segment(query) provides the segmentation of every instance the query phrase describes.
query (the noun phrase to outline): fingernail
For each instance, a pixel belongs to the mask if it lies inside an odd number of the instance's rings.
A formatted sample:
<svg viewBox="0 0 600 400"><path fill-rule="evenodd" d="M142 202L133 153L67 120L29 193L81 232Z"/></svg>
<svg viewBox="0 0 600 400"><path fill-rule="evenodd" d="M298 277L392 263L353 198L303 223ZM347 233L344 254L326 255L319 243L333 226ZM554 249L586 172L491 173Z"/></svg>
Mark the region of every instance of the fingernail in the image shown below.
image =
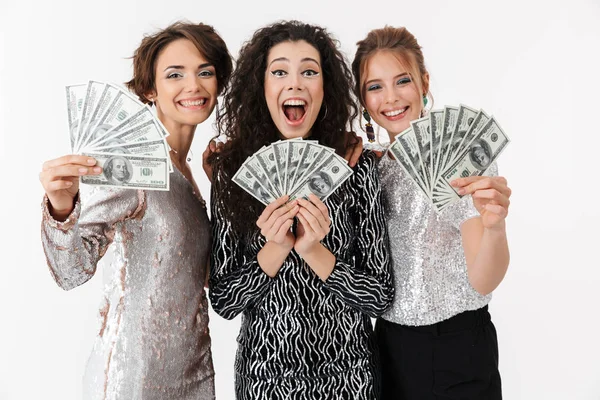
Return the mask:
<svg viewBox="0 0 600 400"><path fill-rule="evenodd" d="M67 181L66 184L67 187L69 187L73 185L73 182L69 181Z"/></svg>
<svg viewBox="0 0 600 400"><path fill-rule="evenodd" d="M99 167L94 167L93 170L95 173L99 173L101 172L101 168Z"/></svg>
<svg viewBox="0 0 600 400"><path fill-rule="evenodd" d="M467 191L463 188L458 189L457 191L459 195L462 195Z"/></svg>
<svg viewBox="0 0 600 400"><path fill-rule="evenodd" d="M87 172L87 168L79 168L78 171L81 174L85 174Z"/></svg>
<svg viewBox="0 0 600 400"><path fill-rule="evenodd" d="M87 160L87 163L91 165L95 164L95 160L90 158L90 159Z"/></svg>

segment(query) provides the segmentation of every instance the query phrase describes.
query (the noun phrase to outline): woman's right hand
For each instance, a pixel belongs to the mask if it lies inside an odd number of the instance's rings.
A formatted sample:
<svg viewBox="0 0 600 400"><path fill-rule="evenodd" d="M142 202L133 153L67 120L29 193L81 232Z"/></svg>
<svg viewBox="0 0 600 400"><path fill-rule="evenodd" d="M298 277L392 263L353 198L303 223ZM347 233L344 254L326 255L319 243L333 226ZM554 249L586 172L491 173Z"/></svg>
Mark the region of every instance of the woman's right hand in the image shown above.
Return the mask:
<svg viewBox="0 0 600 400"><path fill-rule="evenodd" d="M287 204L286 203L290 196L286 195L275 200L266 207L256 222L257 226L261 229L260 233L266 238L267 242L272 242L280 246L292 249L295 242L295 238L290 228L296 215L299 211L299 207L297 199Z"/></svg>
<svg viewBox="0 0 600 400"><path fill-rule="evenodd" d="M97 161L93 158L87 156L75 155L67 155L59 158L47 161L43 165L39 178L49 200L51 206L49 211L53 217L58 220L64 221L72 211L74 207L74 199L78 192L79 182L79 177L85 175L97 175L101 173L102 169L96 166Z"/></svg>

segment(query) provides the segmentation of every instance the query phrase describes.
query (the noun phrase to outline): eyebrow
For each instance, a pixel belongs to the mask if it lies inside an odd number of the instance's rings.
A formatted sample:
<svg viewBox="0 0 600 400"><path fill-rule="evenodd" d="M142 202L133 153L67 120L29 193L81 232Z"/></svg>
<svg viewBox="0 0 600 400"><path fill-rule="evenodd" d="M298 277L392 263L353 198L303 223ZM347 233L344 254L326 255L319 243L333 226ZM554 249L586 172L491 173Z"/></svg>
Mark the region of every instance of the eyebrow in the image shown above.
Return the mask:
<svg viewBox="0 0 600 400"><path fill-rule="evenodd" d="M318 61L313 58L309 57L306 57L301 59L301 62L304 62L311 61L315 63L320 67L320 65ZM274 62L281 61L290 62L290 60L288 58L284 57L280 57L271 61L271 62L269 65L273 64Z"/></svg>
<svg viewBox="0 0 600 400"><path fill-rule="evenodd" d="M181 65L172 65L165 68L163 72L169 69L184 69L185 67ZM198 66L198 69L201 69L209 67L214 65L211 63L203 63Z"/></svg>
<svg viewBox="0 0 600 400"><path fill-rule="evenodd" d="M408 76L409 74L406 72L405 72L398 75L393 78L395 80L399 78L404 76ZM381 81L381 79L373 79L368 81L363 85L369 85L369 84L374 82Z"/></svg>

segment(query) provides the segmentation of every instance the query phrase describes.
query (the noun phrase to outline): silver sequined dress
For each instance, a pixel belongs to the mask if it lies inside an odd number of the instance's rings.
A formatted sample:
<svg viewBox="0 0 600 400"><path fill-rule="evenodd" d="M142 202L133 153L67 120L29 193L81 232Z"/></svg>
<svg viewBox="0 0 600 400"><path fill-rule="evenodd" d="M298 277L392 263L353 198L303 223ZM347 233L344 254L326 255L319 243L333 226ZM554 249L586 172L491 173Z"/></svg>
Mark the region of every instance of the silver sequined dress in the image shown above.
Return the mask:
<svg viewBox="0 0 600 400"><path fill-rule="evenodd" d="M49 215L46 198L43 205L42 241L52 276L61 288L68 290L86 282L94 275L98 261L113 242L113 262L103 271L107 278L100 310L100 324L97 338L85 372L83 399L129 400L176 399L214 399L214 375L208 327L208 306L204 287L208 253L210 249L210 226L203 200L194 194L192 186L178 170L171 174L170 192L107 188L94 189L88 197L83 197L65 222L57 222Z"/></svg>
<svg viewBox="0 0 600 400"><path fill-rule="evenodd" d="M384 153L378 165L383 193L383 200L390 239L390 249L392 254L395 286L395 298L392 306L381 318L402 325L417 326L430 325L447 319L464 311L478 309L489 303L492 295L482 296L471 285L468 278L460 230L460 225L465 221L479 215L468 195L438 214L427 198L404 172L397 162ZM486 175L497 175L497 168L494 163Z"/></svg>

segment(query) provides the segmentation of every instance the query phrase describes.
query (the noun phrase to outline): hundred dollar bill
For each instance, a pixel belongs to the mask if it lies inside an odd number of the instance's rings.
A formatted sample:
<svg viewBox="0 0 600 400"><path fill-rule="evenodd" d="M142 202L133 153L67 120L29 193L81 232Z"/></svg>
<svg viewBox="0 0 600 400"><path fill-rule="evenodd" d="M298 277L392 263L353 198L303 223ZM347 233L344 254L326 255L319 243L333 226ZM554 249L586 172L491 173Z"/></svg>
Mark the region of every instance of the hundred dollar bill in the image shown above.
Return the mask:
<svg viewBox="0 0 600 400"><path fill-rule="evenodd" d="M303 154L308 147L308 143L299 140L289 141L289 147L287 157L286 173L287 177L286 176L287 187L291 190L294 186L295 180L297 176L296 173L301 159Z"/></svg>
<svg viewBox="0 0 600 400"><path fill-rule="evenodd" d="M289 146L289 141L283 140L272 144L273 149L275 157L278 174L282 188L282 192L289 195L288 191L286 177L287 179L287 174L285 173L287 169L287 157Z"/></svg>
<svg viewBox="0 0 600 400"><path fill-rule="evenodd" d="M458 115L459 107L445 106L443 114L442 139L441 140L439 153L440 155L438 162L437 170L439 176L444 171L447 164L447 159L451 146L454 132Z"/></svg>
<svg viewBox="0 0 600 400"><path fill-rule="evenodd" d="M122 131L118 132L102 141L100 144L104 145L110 142L119 142L124 143L135 142L152 141L165 139L160 125L156 120L152 119L143 123Z"/></svg>
<svg viewBox="0 0 600 400"><path fill-rule="evenodd" d="M164 137L168 136L168 133L160 121L155 116L152 110L149 106L145 105L141 109L114 127L108 124L104 124L98 125L93 134L94 139L89 142L87 146L88 149L103 146L105 142L110 140L121 133L134 127L153 120L157 122L157 126Z"/></svg>
<svg viewBox="0 0 600 400"><path fill-rule="evenodd" d="M268 179L269 179L269 183L274 190L278 197L280 197L284 194L278 172L278 168L274 153L272 146L265 146L255 153L255 156L265 173Z"/></svg>
<svg viewBox="0 0 600 400"><path fill-rule="evenodd" d="M90 138L88 141L88 148L92 148L101 140L106 137L105 134L112 129L146 106L135 98L130 93L126 92L121 87L119 91L114 97L112 103L108 106L108 110L100 118L96 125L95 131L91 133Z"/></svg>
<svg viewBox="0 0 600 400"><path fill-rule="evenodd" d="M94 133L100 119L108 110L109 105L110 105L119 91L118 87L110 83L106 83L101 94L100 95L95 107L92 112L87 125L83 127L82 133L79 139L78 147L78 151L84 149L91 137L92 133Z"/></svg>
<svg viewBox="0 0 600 400"><path fill-rule="evenodd" d="M103 168L102 174L98 175L87 175L80 178L82 183L100 186L110 186L133 189L156 190L160 190L165 191L169 190L169 175L167 159L158 157L132 156L134 155L104 153L86 152L82 154L97 159L97 165Z"/></svg>
<svg viewBox="0 0 600 400"><path fill-rule="evenodd" d="M418 173L421 180L427 189L430 192L429 182L425 178L426 174L423 170L423 166L420 160L420 155L419 146L413 130L411 126L404 131L397 135L395 140L398 141L404 150L414 168L414 170Z"/></svg>
<svg viewBox="0 0 600 400"><path fill-rule="evenodd" d="M427 196L429 197L429 192L426 186L422 180L419 174L414 167L412 162L406 153L399 141L395 140L389 147L389 150L405 172L423 192Z"/></svg>
<svg viewBox="0 0 600 400"><path fill-rule="evenodd" d="M459 108L456 125L448 158L446 162L450 164L459 157L463 150L466 143L465 140L468 135L470 135L475 127L480 128L482 120L488 116L481 111L476 110L461 104Z"/></svg>
<svg viewBox="0 0 600 400"><path fill-rule="evenodd" d="M461 177L480 176L484 174L492 163L498 158L501 153L509 143L509 139L492 116L488 121L480 130L467 149L444 173L444 179L448 184L453 180Z"/></svg>
<svg viewBox="0 0 600 400"><path fill-rule="evenodd" d="M441 140L442 133L443 117L443 110L433 110L429 113L431 132L431 139L430 146L431 162L430 164L431 168L430 172L432 177L431 181L434 182L437 180L437 175L438 171L437 168L439 160L440 153L439 152Z"/></svg>
<svg viewBox="0 0 600 400"><path fill-rule="evenodd" d="M307 178L290 196L290 201L299 198L304 198L308 199L308 194L313 193L323 201L348 178L352 175L353 171L345 162L345 160L333 153L327 160L309 174Z"/></svg>
<svg viewBox="0 0 600 400"><path fill-rule="evenodd" d="M93 111L97 104L100 96L103 91L106 84L102 82L90 80L88 83L85 97L80 117L80 123L78 128L77 139L75 146L75 151L78 152L85 129L88 125Z"/></svg>
<svg viewBox="0 0 600 400"><path fill-rule="evenodd" d="M334 149L326 146L322 146L317 143L308 143L296 170L295 175L295 180L294 184L290 189L288 193L295 191L300 185L304 183L308 176L332 154L334 153Z"/></svg>
<svg viewBox="0 0 600 400"><path fill-rule="evenodd" d="M418 145L419 157L422 166L423 180L431 191L432 186L431 169L431 159L432 155L430 151L431 147L431 129L429 116L417 119L411 122L411 125L414 136Z"/></svg>
<svg viewBox="0 0 600 400"><path fill-rule="evenodd" d="M257 177L255 177L247 167L244 163L238 170L232 179L232 181L239 185L242 188L262 203L267 205L274 201L275 199L271 193L264 187Z"/></svg>
<svg viewBox="0 0 600 400"><path fill-rule="evenodd" d="M127 142L118 143L118 141L110 142L106 143L108 146L95 148L94 151L103 153L124 154L139 155L156 157L167 158L169 157L169 151L167 145L163 139L151 141L143 142L125 143Z"/></svg>
<svg viewBox="0 0 600 400"><path fill-rule="evenodd" d="M277 198L280 197L277 191L271 183L269 178L265 170L263 169L261 164L257 157L254 155L248 158L244 163L245 167L262 183L263 187L269 191L273 198Z"/></svg>
<svg viewBox="0 0 600 400"><path fill-rule="evenodd" d="M79 130L81 111L83 107L83 104L87 90L87 83L85 84L81 84L66 86L67 110L71 149L72 152L75 153L75 146L77 139L77 134Z"/></svg>

